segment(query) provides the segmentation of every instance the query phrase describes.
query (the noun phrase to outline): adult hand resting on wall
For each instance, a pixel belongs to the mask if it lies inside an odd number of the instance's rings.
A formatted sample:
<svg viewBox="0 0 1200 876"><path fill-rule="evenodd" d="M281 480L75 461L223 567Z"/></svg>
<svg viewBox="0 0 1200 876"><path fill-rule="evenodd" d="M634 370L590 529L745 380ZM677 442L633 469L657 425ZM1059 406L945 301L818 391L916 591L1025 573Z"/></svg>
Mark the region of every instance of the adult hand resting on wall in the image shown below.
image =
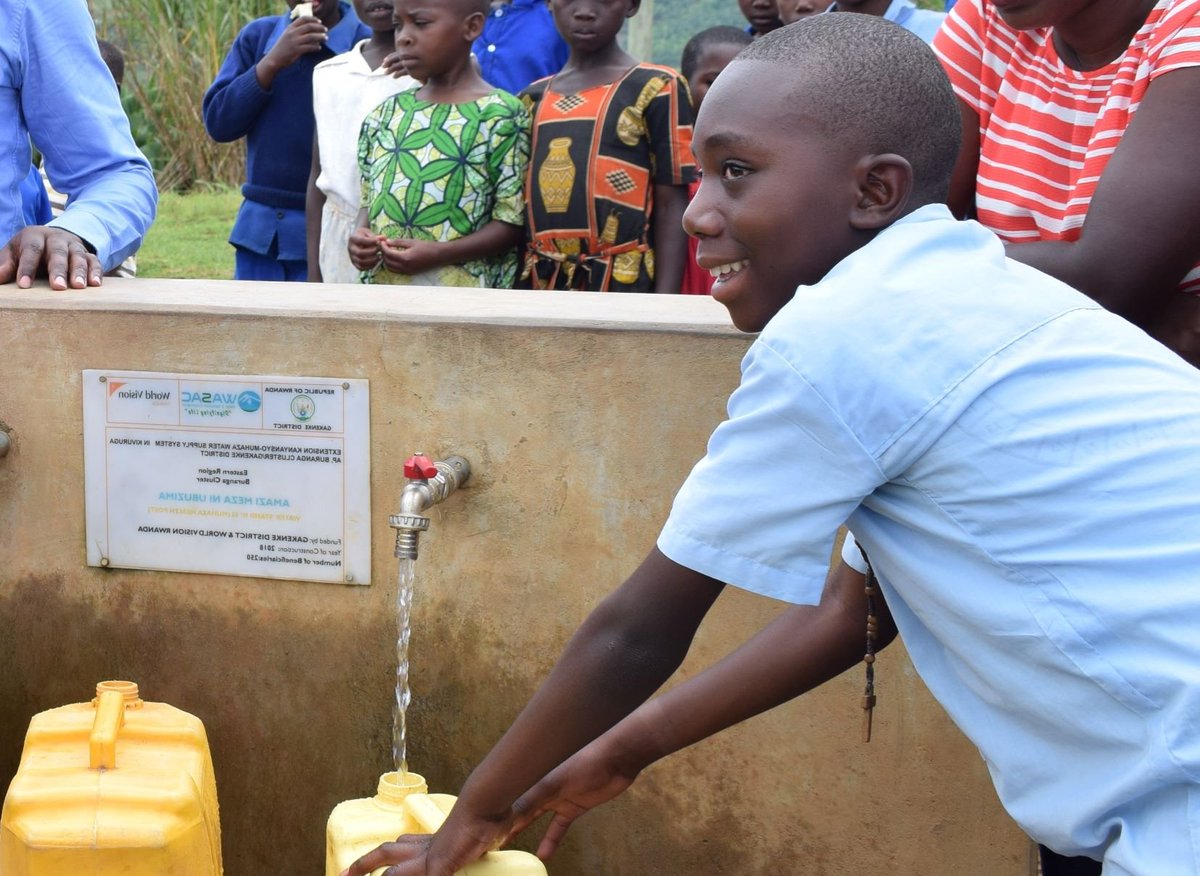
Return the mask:
<svg viewBox="0 0 1200 876"><path fill-rule="evenodd" d="M60 290L100 285L102 272L118 265L138 248L155 215L158 194L150 165L135 144L114 81L98 50L94 26L84 0L67 0L53 4L11 0L6 4L5 19L13 25L0 30L0 193L0 241L8 241L0 251L0 284L15 282L27 288L38 274L48 276L52 288ZM55 188L73 195L64 213L45 226L24 226L17 186L31 168L26 147L31 142L43 155L47 174Z"/></svg>

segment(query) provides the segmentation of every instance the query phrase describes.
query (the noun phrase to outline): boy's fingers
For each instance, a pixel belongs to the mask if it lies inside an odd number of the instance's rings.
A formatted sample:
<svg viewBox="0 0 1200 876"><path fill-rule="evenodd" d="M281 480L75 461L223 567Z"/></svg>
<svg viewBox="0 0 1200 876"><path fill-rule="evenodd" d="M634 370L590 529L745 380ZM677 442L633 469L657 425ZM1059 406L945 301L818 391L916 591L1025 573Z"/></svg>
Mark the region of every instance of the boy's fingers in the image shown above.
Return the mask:
<svg viewBox="0 0 1200 876"><path fill-rule="evenodd" d="M407 836L379 846L356 861L344 872L343 876L365 876L382 867L395 864L386 871L389 876L425 876L424 860L430 840L429 836ZM405 861L412 865L405 868Z"/></svg>
<svg viewBox="0 0 1200 876"><path fill-rule="evenodd" d="M573 822L575 816L569 816L556 813L548 826L537 850L537 857L542 860L548 860L554 853Z"/></svg>

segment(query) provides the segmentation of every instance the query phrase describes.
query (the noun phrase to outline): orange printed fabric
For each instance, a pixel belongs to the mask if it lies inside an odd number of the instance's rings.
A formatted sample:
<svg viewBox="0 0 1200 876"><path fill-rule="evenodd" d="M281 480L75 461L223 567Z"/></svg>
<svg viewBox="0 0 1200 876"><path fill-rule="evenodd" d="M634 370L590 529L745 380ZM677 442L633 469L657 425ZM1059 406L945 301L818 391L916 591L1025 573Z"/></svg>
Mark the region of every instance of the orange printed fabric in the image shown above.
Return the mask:
<svg viewBox="0 0 1200 876"><path fill-rule="evenodd" d="M522 95L533 116L531 155L526 187L528 248L524 276L533 288L647 292L654 290L653 192L656 185L686 186L696 176L691 152L692 110L686 85L675 69L639 63L617 81L570 94L555 92L552 77L533 83Z"/></svg>
<svg viewBox="0 0 1200 876"><path fill-rule="evenodd" d="M979 220L1008 242L1077 240L1096 185L1152 80L1167 72L1200 65L1200 0L1159 0L1123 55L1101 69L1083 72L1068 68L1059 57L1048 29L1018 31L1005 24L986 0L959 0L932 43L959 97L979 113L981 147L975 202ZM1180 291L1200 293L1200 263L1186 275Z"/></svg>

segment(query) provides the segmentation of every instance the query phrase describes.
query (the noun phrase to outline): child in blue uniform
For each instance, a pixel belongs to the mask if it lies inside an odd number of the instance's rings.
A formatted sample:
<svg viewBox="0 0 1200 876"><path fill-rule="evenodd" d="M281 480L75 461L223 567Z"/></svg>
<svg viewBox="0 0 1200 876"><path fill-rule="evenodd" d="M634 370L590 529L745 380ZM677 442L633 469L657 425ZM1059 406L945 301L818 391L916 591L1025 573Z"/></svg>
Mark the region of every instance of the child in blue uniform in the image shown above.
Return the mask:
<svg viewBox="0 0 1200 876"><path fill-rule="evenodd" d="M756 332L725 420L679 492L655 548L636 571L586 619L543 686L468 781L439 833L383 845L347 870L353 876L399 861L389 876L451 874L549 810L556 813L539 853L548 855L577 815L621 793L652 761L788 700L875 656L899 631L918 674L985 759L1005 808L1030 835L1060 853L1102 859L1105 876L1194 876L1200 872L1200 684L1200 432L1200 373L1137 328L1061 282L1007 257L999 238L975 222L956 222L945 203L962 127L953 90L931 50L917 36L873 15L818 15L754 40L716 79L698 117L694 143L703 181L684 218L702 265L718 273L713 292L740 329ZM698 627L727 582L793 605L731 656L647 702L681 662ZM843 564L825 580L834 534L845 521L874 569L866 589Z"/></svg>
<svg viewBox="0 0 1200 876"><path fill-rule="evenodd" d="M346 51L371 34L347 3L340 0L314 0L311 15L293 18L288 14L257 19L242 29L203 101L203 116L207 133L219 143L246 139L246 182L243 187L243 199L229 241L236 248L234 279L304 281L307 276L305 206L315 126L312 102L312 71L318 63Z"/></svg>

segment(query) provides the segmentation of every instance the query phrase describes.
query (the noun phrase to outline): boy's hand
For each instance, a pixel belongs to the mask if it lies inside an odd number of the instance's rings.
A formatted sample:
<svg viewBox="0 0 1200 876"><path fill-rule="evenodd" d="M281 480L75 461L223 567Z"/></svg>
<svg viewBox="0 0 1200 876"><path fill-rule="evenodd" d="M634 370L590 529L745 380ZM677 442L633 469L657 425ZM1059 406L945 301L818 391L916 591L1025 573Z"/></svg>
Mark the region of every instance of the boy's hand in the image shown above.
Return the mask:
<svg viewBox="0 0 1200 876"><path fill-rule="evenodd" d="M16 281L19 288L29 288L38 273L48 276L51 288L60 291L101 285L102 267L97 256L89 252L81 239L71 232L53 226L27 226L16 234L0 251L0 284Z"/></svg>
<svg viewBox="0 0 1200 876"><path fill-rule="evenodd" d="M341 876L365 876L382 867L388 867L383 876L450 876L499 846L509 835L508 822L498 823L466 815L461 805L456 805L439 831L432 835L408 835L399 837L396 841L382 844L353 863Z"/></svg>
<svg viewBox="0 0 1200 876"><path fill-rule="evenodd" d="M445 262L442 251L442 245L435 242L402 238L396 238L389 240L384 240L380 247L384 266L390 271L412 276L442 266Z"/></svg>
<svg viewBox="0 0 1200 876"><path fill-rule="evenodd" d="M357 227L349 237L347 248L351 263L360 271L370 270L381 263L381 248L386 238L373 232L367 227Z"/></svg>
<svg viewBox="0 0 1200 876"><path fill-rule="evenodd" d="M387 74L394 78L402 78L408 75L407 71L404 65L401 61L398 53L392 52L387 55L383 61L381 67Z"/></svg>
<svg viewBox="0 0 1200 876"><path fill-rule="evenodd" d="M285 30L281 37L269 51L264 59L279 69L289 66L304 55L319 51L325 46L328 30L319 19L309 16L301 16L293 21Z"/></svg>
<svg viewBox="0 0 1200 876"><path fill-rule="evenodd" d="M516 835L547 812L555 812L536 851L539 858L546 861L553 855L573 821L591 809L616 797L629 787L640 773L640 767L630 764L626 766L609 737L602 736L565 761L518 799L513 808L516 813L511 835Z"/></svg>

